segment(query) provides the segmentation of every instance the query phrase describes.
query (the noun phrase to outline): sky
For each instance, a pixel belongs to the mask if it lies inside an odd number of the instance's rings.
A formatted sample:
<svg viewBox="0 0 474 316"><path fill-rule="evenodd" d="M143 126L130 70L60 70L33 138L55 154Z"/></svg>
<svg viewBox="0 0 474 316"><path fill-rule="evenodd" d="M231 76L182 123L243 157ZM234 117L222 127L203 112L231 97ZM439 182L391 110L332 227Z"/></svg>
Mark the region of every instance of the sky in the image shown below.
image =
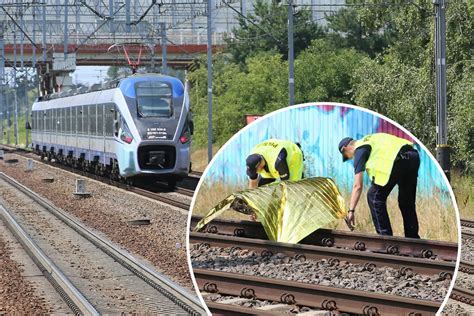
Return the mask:
<svg viewBox="0 0 474 316"><path fill-rule="evenodd" d="M97 83L103 82L107 76L107 71L109 67L107 66L77 66L76 71L72 74L73 82L74 84L81 83L87 86Z"/></svg>

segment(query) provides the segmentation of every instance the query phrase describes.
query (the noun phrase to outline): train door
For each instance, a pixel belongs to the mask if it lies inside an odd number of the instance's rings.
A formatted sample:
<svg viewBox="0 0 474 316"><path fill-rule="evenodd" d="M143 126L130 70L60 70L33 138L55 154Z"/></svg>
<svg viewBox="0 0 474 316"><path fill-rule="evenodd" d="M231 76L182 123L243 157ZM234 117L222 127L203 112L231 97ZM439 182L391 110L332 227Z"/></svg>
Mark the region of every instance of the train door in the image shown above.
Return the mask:
<svg viewBox="0 0 474 316"><path fill-rule="evenodd" d="M105 152L109 154L113 152L114 132L116 116L116 112L115 105L112 103L108 104L106 104L104 110L104 122Z"/></svg>

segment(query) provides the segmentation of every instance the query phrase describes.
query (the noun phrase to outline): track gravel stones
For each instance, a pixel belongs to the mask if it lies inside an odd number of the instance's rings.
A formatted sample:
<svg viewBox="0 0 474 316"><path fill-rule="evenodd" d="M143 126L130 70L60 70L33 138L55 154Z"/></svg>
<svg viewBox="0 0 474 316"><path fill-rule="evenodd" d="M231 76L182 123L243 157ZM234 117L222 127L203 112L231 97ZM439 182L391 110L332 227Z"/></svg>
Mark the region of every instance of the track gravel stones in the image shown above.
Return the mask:
<svg viewBox="0 0 474 316"><path fill-rule="evenodd" d="M467 261L470 262L474 262L474 236L472 236L462 235L462 243L461 260Z"/></svg>
<svg viewBox="0 0 474 316"><path fill-rule="evenodd" d="M474 291L474 276L469 274L458 271L458 273L455 281L455 285L461 288L466 289L472 291Z"/></svg>
<svg viewBox="0 0 474 316"><path fill-rule="evenodd" d="M179 284L188 288L193 288L189 273L185 248L187 216L187 212L135 194L86 178L87 190L93 195L88 199L77 198L72 193L75 188L75 179L81 177L66 171L47 165L36 163L33 172L25 172L26 159L21 156L13 154L6 154L7 157L14 157L19 159L19 163L10 165L0 161L0 171L5 173L49 200L57 206L79 218L85 224L103 233L111 240L119 244L129 251L142 257L147 260L160 272L166 275ZM144 218L150 219L151 225L138 226L128 225L129 221ZM56 180L52 183L44 183L42 179L52 177Z"/></svg>
<svg viewBox="0 0 474 316"><path fill-rule="evenodd" d="M338 263L331 262L327 260L313 260L299 261L282 253L278 253L270 257L263 257L253 251L245 250L232 250L231 248L211 247L195 243L190 250L193 268L199 268L271 278L315 284L320 285L388 294L425 300L442 301L446 295L451 280L447 279L443 280L437 275L422 275L414 273L400 274L398 270L388 267L381 267L368 271L363 265L350 263L342 261Z"/></svg>
<svg viewBox="0 0 474 316"><path fill-rule="evenodd" d="M11 258L12 253L9 244L2 238L0 238L0 315L9 314L22 314L26 315L33 314L47 314L51 313L51 308L46 303L44 299L36 294L34 286L22 276L23 268L15 261Z"/></svg>
<svg viewBox="0 0 474 316"><path fill-rule="evenodd" d="M474 315L474 307L454 300L450 299L445 306L441 314L441 315L452 316L450 315L463 316L470 316Z"/></svg>

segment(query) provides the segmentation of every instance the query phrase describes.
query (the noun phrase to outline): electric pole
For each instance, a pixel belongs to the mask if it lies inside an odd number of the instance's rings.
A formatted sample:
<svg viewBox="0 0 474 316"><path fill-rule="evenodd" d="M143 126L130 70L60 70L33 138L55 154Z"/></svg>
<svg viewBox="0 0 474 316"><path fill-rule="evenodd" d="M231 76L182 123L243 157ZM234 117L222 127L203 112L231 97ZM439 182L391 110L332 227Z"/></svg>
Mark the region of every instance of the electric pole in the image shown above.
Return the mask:
<svg viewBox="0 0 474 316"><path fill-rule="evenodd" d="M433 0L435 11L435 56L436 78L436 102L437 124L437 142L436 153L437 159L449 181L450 179L450 146L448 145L447 128L447 100L446 67L446 21L445 16L447 0Z"/></svg>
<svg viewBox="0 0 474 316"><path fill-rule="evenodd" d="M212 113L212 0L207 0L207 72L208 70L207 81L208 109L208 162L210 162L212 158Z"/></svg>
<svg viewBox="0 0 474 316"><path fill-rule="evenodd" d="M162 59L162 69L161 73L165 75L167 75L167 56L166 29L166 24L165 22L161 22L160 24L161 34L161 39Z"/></svg>
<svg viewBox="0 0 474 316"><path fill-rule="evenodd" d="M294 105L295 101L294 92L294 40L293 36L294 30L293 23L294 25L294 11L293 0L288 0L288 56L289 78L289 106Z"/></svg>

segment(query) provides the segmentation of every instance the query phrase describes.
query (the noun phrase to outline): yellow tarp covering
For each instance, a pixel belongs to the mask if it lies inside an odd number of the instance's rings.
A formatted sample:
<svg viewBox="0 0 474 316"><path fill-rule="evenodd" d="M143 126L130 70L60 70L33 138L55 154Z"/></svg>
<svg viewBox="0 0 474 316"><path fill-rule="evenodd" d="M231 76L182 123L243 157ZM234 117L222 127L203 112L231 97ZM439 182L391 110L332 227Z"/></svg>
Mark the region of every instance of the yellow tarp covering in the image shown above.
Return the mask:
<svg viewBox="0 0 474 316"><path fill-rule="evenodd" d="M243 203L254 212L264 228L269 239L280 242L297 243L314 231L346 215L344 201L336 185L330 178L317 177L294 181L285 181L271 184L254 189L242 191L232 194L214 207L196 226L194 230L198 231L226 210L236 208L235 206ZM239 212L248 213L245 208L238 208Z"/></svg>

